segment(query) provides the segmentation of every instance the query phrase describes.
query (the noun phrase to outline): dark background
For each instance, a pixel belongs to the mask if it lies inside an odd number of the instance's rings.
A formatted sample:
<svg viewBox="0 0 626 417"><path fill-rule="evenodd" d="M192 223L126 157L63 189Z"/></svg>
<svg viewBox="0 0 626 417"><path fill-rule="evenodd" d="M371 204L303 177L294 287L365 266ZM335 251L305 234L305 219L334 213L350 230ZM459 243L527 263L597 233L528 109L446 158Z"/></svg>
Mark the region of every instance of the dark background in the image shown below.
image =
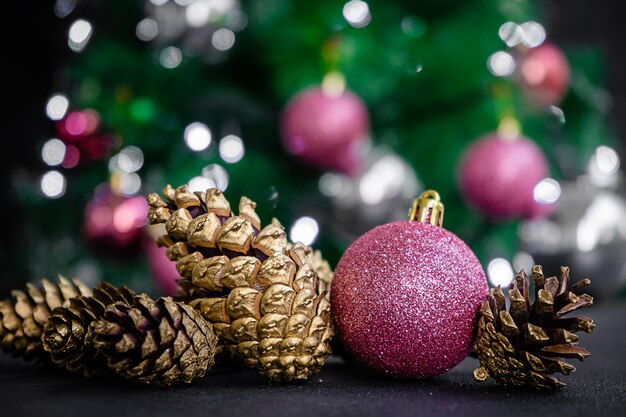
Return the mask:
<svg viewBox="0 0 626 417"><path fill-rule="evenodd" d="M0 264L6 262L9 246L21 244L20 233L20 211L13 194L11 177L23 169L40 169L39 145L51 127L43 111L47 99L54 88L58 70L72 54L66 44L67 20L57 18L53 13L54 1L46 0L35 2L13 2L3 6L4 21L2 25L2 64L3 70L2 91L3 103L1 131L4 146L0 153L0 169L4 193L2 208L2 249L0 253ZM626 120L626 56L624 52L626 37L626 26L623 20L623 2L612 1L560 0L538 2L542 5L544 17L537 19L546 26L549 38L566 49L578 45L592 45L598 48L604 56L606 69L605 87L612 96L611 120L617 132L621 144L626 137L626 124L620 121ZM9 271L0 268L0 293L5 293L24 279L11 276ZM623 159L625 149L619 149Z"/></svg>

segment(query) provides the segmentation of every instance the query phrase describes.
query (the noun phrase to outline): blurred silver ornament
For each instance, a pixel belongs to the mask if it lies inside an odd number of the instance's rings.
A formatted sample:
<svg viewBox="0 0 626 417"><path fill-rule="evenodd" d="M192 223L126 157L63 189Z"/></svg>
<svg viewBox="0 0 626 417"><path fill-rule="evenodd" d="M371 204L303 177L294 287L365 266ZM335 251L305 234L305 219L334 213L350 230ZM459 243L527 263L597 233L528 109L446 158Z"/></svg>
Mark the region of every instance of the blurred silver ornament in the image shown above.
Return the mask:
<svg viewBox="0 0 626 417"><path fill-rule="evenodd" d="M568 266L591 279L593 283L588 292L597 297L608 298L613 297L626 287L626 215L626 194L622 186L623 176L619 168L619 157L613 149L605 146L597 148L589 160L586 173L573 180L561 182L561 193L559 205L553 214L544 219L520 223L519 235L523 250L531 256L536 264L542 264L546 270L558 270L558 266Z"/></svg>
<svg viewBox="0 0 626 417"><path fill-rule="evenodd" d="M350 176L334 172L327 172L321 176L318 183L321 194L327 197L330 207L330 212L325 217L328 224L329 232L349 243L373 227L392 221L406 219L407 209L415 197L423 188L411 166L402 158L394 153L388 147L379 146L364 152L364 157L362 166L356 175Z"/></svg>

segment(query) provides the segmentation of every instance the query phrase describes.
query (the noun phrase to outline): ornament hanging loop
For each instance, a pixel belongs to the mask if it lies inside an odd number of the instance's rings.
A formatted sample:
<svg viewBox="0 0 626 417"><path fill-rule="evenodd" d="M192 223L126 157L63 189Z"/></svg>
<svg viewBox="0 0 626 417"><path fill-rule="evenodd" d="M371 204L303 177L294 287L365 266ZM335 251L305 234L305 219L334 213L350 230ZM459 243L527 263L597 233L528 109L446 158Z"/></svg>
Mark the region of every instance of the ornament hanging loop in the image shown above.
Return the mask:
<svg viewBox="0 0 626 417"><path fill-rule="evenodd" d="M415 199L409 212L409 220L427 223L440 227L442 226L444 211L444 206L438 193L433 190L426 190L421 194L419 198Z"/></svg>

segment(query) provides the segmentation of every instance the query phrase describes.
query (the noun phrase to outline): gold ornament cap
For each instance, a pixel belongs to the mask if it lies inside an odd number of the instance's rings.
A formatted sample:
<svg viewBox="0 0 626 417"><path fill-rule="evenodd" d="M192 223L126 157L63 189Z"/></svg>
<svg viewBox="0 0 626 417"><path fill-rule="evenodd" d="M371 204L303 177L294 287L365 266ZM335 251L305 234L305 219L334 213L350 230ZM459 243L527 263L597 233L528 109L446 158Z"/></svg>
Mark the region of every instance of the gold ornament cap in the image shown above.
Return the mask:
<svg viewBox="0 0 626 417"><path fill-rule="evenodd" d="M421 194L419 198L415 199L409 212L409 220L432 224L432 225L440 227L442 226L444 211L444 206L437 191L433 190L426 190Z"/></svg>

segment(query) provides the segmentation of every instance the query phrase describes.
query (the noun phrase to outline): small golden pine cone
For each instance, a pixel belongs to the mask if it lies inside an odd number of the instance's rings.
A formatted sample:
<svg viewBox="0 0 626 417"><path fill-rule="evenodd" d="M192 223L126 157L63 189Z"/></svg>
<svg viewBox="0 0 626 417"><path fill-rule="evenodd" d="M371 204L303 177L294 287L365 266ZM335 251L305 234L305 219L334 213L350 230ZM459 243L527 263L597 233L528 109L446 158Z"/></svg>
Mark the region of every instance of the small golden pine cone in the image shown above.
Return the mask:
<svg viewBox="0 0 626 417"><path fill-rule="evenodd" d="M204 376L208 368L213 365L217 338L210 324L205 321L200 314L191 307L183 303L173 301L170 297L164 297L154 300L144 293L134 298L132 305L120 302L109 305L105 310L103 317L93 323L93 344L106 357L109 370L124 378L131 379L144 383L155 383L169 386L174 384L194 382Z"/></svg>
<svg viewBox="0 0 626 417"><path fill-rule="evenodd" d="M57 307L68 306L71 298L81 295L90 296L92 291L77 279L70 281L60 276L58 282L54 283L44 279L38 286L28 282L25 290L13 290L12 295L13 299L0 301L0 346L5 353L10 353L16 356L22 357L26 360L49 361L49 357L42 347L41 336L52 311Z"/></svg>
<svg viewBox="0 0 626 417"><path fill-rule="evenodd" d="M529 301L530 280L523 270L515 277L508 292L509 306L507 311L505 296L500 287L490 289L489 299L481 305L474 353L480 361L480 367L473 372L475 381L483 381L491 377L499 383L506 385L532 387L538 389L560 388L566 385L550 374L558 372L568 376L576 368L562 359L571 358L583 360L591 354L584 349L576 346L579 337L573 333L580 331L591 333L595 326L592 319L587 317L564 317L579 308L590 307L594 300L587 294L577 295L576 292L590 284L590 279L584 279L570 286L569 281L569 268L561 266L559 276L545 279L541 266L534 266L532 273L534 284L534 302Z"/></svg>
<svg viewBox="0 0 626 417"><path fill-rule="evenodd" d="M131 290L124 286L117 288L106 282L101 282L95 286L92 296L80 296L70 299L69 307L58 307L54 309L43 331L42 340L43 347L50 355L52 362L64 365L66 369L73 372L81 370L86 377L107 372L106 359L93 345L93 335L91 324L96 320L101 319L107 306L117 302L131 305L136 294Z"/></svg>

